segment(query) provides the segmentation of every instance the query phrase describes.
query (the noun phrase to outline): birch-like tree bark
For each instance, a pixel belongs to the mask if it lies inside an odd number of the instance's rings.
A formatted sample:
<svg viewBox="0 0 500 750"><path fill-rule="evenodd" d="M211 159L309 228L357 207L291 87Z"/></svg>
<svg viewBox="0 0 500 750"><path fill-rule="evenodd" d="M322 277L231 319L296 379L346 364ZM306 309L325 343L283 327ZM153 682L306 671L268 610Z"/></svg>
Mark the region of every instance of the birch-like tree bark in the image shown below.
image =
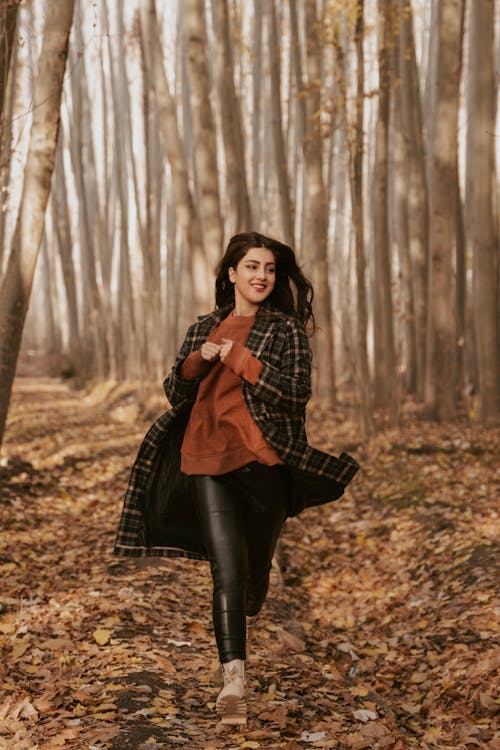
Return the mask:
<svg viewBox="0 0 500 750"><path fill-rule="evenodd" d="M368 321L366 287L366 270L364 240L363 160L364 146L364 51L363 47L364 27L364 0L360 0L357 9L355 36L356 62L357 66L356 79L355 126L350 152L350 173L352 216L355 240L356 271L357 327L356 334L357 346L358 388L361 405L363 431L365 435L370 435L373 431L372 405L367 347L367 335Z"/></svg>
<svg viewBox="0 0 500 750"><path fill-rule="evenodd" d="M67 57L69 36L73 17L73 0L67 0L62 6L59 0L47 0L42 46L33 96L33 118L21 200L8 263L0 293L0 446L2 441L15 371L37 258L43 233L45 212L49 196L56 151L63 80Z"/></svg>
<svg viewBox="0 0 500 750"><path fill-rule="evenodd" d="M429 339L427 357L426 406L429 416L441 420L451 419L455 409L455 379L456 345L454 263L456 243L456 203L458 176L458 112L462 51L463 24L465 0L438 0L437 10L436 81L436 100L432 149L432 176L433 182L430 245L431 251L428 307L429 313Z"/></svg>
<svg viewBox="0 0 500 750"><path fill-rule="evenodd" d="M191 275L193 291L193 303L198 310L209 309L212 304L212 291L206 280L211 277L211 264L216 260L213 255L208 258L204 251L202 228L189 183L188 166L183 142L179 130L175 102L171 94L164 66L162 48L156 11L155 0L150 0L146 11L149 15L149 19L143 16L143 21L151 31L152 49L153 82L157 99L158 116L163 144L170 166L176 219L182 238L184 251L187 257Z"/></svg>
<svg viewBox="0 0 500 750"><path fill-rule="evenodd" d="M218 167L215 123L210 95L210 83L208 71L204 0L184 0L184 19L187 42L187 66L196 143L195 154L195 164L198 193L197 197L203 232L203 242L211 271L214 272L222 254L224 241L224 231L222 219L218 179Z"/></svg>
<svg viewBox="0 0 500 750"><path fill-rule="evenodd" d="M252 141L252 175L251 179L252 193L252 211L257 228L259 227L261 218L260 184L261 180L261 153L262 109L261 105L264 86L262 78L262 60L263 0L254 0L254 11L253 34L254 52L252 68L252 121L251 125Z"/></svg>
<svg viewBox="0 0 500 750"><path fill-rule="evenodd" d="M41 246L42 266L43 300L45 335L45 345L49 366L49 371L52 376L60 375L62 369L62 338L60 324L60 319L57 301L55 281L55 276L53 272L53 260L49 255L46 237L43 236Z"/></svg>
<svg viewBox="0 0 500 750"><path fill-rule="evenodd" d="M55 237L55 243L59 253L66 300L68 329L68 371L77 376L81 376L81 358L82 352L78 311L77 291L74 263L66 180L64 168L63 151L64 143L62 126L59 135L59 145L57 149L54 179L54 188L51 193L52 219L52 225Z"/></svg>
<svg viewBox="0 0 500 750"><path fill-rule="evenodd" d="M11 187L11 174L12 166L11 159L13 151L13 121L16 98L18 71L18 55L16 50L13 56L9 56L8 78L5 90L2 94L3 98L0 123L0 282L2 277L3 262L6 255L5 239L6 219Z"/></svg>
<svg viewBox="0 0 500 750"><path fill-rule="evenodd" d="M423 128L423 120L418 70L416 57L411 0L399 0L399 38L398 61L400 83L397 96L400 102L402 123L402 132L405 140L407 167L407 185L408 235L411 266L409 281L411 285L410 293L413 299L413 307L416 347L415 372L410 374L409 381L410 391L415 390L422 401L424 394L427 311L427 296L429 253L429 236L428 197L426 171L426 161Z"/></svg>
<svg viewBox="0 0 500 750"><path fill-rule="evenodd" d="M222 135L224 143L226 184L227 188L228 214L226 221L229 235L252 229L252 217L247 182L245 153L240 104L235 88L233 56L229 15L228 0L212 0L212 11L217 42L216 49L217 73Z"/></svg>
<svg viewBox="0 0 500 750"><path fill-rule="evenodd" d="M1 5L0 10L0 136L2 132L4 124L4 119L3 112L5 96L7 89L10 64L14 42L17 18L17 14L19 5L18 0L4 0Z"/></svg>
<svg viewBox="0 0 500 750"><path fill-rule="evenodd" d="M497 181L495 162L495 56L494 42L495 9L493 0L477 0L470 5L470 32L471 36L470 55L470 68L471 106L467 120L470 133L473 158L472 164L471 197L474 295L474 311L479 381L480 419L486 423L496 423L500 409L500 370L498 300L498 273L499 243L497 203L496 199Z"/></svg>
<svg viewBox="0 0 500 750"><path fill-rule="evenodd" d="M316 13L316 0L306 0L305 11L307 63L308 80L306 105L307 109L306 130L304 134L304 183L306 210L305 236L311 262L315 291L315 315L318 326L314 344L316 354L316 386L315 391L322 407L329 408L335 404L335 384L333 343L331 293L329 279L328 248L328 206L323 174L323 144L320 115L321 107L321 58L322 46L319 34L319 20Z"/></svg>
<svg viewBox="0 0 500 750"><path fill-rule="evenodd" d="M70 78L72 114L70 147L71 161L78 197L79 231L80 253L84 291L82 295L83 306L82 323L82 338L84 349L84 363L88 376L95 375L101 379L107 376L109 363L106 342L106 328L100 289L98 279L99 244L100 240L97 224L97 217L93 211L95 207L93 191L90 187L92 180L91 173L92 169L87 166L92 163L91 151L92 147L88 132L90 101L85 56L79 54L83 47L83 37L81 33L81 20L82 8L79 0L75 0L75 37L70 49L70 60L73 64L73 72Z"/></svg>
<svg viewBox="0 0 500 750"><path fill-rule="evenodd" d="M281 101L281 81L280 46L275 0L268 0L268 13L266 18L268 30L270 65L270 82L271 86L270 101L272 134L274 150L276 175L278 187L280 215L284 242L293 247L294 243L293 216L290 195L287 160L283 130L283 121Z"/></svg>
<svg viewBox="0 0 500 750"><path fill-rule="evenodd" d="M379 0L379 101L376 128L374 188L374 235L375 255L374 278L374 340L375 362L375 403L388 408L393 423L397 421L398 411L395 346L394 341L391 261L389 232L388 173L389 125L391 85L390 47L394 42L392 36L392 23L393 4L392 0Z"/></svg>

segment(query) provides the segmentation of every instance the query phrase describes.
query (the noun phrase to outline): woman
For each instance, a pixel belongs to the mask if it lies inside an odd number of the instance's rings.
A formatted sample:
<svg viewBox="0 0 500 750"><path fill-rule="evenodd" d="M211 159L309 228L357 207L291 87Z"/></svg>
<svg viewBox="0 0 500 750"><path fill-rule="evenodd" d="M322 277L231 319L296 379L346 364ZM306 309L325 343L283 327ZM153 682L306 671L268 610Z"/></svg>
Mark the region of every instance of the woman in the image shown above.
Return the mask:
<svg viewBox="0 0 500 750"><path fill-rule="evenodd" d="M272 557L284 520L307 507L339 498L359 467L355 460L343 452L338 459L308 446L305 429L305 408L310 395L311 356L305 326L310 321L314 325L311 303L314 290L297 265L293 250L285 244L255 232L237 234L231 239L216 276L216 309L190 327L173 368L163 384L172 408L151 427L142 445L132 471L114 553L130 555L184 556L210 560L213 583L213 625L225 683L215 706L224 723L246 722L245 680L246 636L254 624L267 594Z"/></svg>

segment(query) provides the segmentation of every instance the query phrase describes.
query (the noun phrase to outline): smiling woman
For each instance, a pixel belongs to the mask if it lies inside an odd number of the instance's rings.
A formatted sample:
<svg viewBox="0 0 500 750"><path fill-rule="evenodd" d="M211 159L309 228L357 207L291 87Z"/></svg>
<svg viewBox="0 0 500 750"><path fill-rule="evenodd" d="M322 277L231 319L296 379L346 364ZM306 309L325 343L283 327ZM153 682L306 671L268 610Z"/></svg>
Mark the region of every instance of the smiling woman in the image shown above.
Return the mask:
<svg viewBox="0 0 500 750"><path fill-rule="evenodd" d="M298 266L291 247L255 232L234 235L218 268L216 283L216 309L191 326L164 387L172 407L148 431L133 468L114 552L125 555L185 556L210 561L213 583L213 625L225 683L215 705L224 723L246 723L245 676L247 631L254 626L267 594L273 552L286 517L299 514L305 507L338 499L358 469L357 462L345 453L338 458L314 449L308 444L305 429L305 408L311 392L311 356L305 325L314 321L311 304L313 288Z"/></svg>

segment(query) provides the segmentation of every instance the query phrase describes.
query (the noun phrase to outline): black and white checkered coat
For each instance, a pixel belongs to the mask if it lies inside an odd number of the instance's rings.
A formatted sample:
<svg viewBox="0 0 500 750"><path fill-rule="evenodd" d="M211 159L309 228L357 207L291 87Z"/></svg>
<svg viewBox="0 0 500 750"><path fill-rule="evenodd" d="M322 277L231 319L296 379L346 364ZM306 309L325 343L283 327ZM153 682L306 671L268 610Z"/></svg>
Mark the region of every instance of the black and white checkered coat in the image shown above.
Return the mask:
<svg viewBox="0 0 500 750"><path fill-rule="evenodd" d="M311 360L309 344L304 328L298 320L263 306L257 315L246 345L264 366L255 385L241 379L244 398L250 414L290 471L290 515L295 515L306 507L338 499L359 468L355 460L343 452L338 458L313 448L307 442L305 427L305 408L311 392ZM165 391L172 408L161 416L150 428L143 441L132 469L115 546L115 554L130 556L184 556L199 559L206 559L191 495L189 478L180 473L180 449L189 414L196 397L200 380L184 380L180 374L182 363L191 352L198 350L228 310L202 316L189 329L172 370L164 382Z"/></svg>

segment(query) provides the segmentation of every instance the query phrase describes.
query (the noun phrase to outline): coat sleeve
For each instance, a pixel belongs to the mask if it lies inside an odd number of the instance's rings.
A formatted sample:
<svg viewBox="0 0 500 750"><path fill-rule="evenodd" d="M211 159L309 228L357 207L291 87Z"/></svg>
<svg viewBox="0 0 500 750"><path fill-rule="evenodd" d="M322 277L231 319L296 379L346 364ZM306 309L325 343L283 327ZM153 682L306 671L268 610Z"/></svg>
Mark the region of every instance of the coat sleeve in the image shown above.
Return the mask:
<svg viewBox="0 0 500 750"><path fill-rule="evenodd" d="M198 324L196 323L189 328L184 341L180 349L173 367L163 383L164 390L168 400L172 406L176 406L184 401L194 401L202 378L186 379L182 377L181 372L182 365L189 354L199 348L200 344L198 333Z"/></svg>
<svg viewBox="0 0 500 750"><path fill-rule="evenodd" d="M261 359L262 368L256 382L245 381L247 388L252 395L266 404L282 409L295 414L303 414L305 406L311 395L311 355L308 339L303 326L297 319L287 318L284 339L284 344L280 354L281 359L279 367Z"/></svg>

